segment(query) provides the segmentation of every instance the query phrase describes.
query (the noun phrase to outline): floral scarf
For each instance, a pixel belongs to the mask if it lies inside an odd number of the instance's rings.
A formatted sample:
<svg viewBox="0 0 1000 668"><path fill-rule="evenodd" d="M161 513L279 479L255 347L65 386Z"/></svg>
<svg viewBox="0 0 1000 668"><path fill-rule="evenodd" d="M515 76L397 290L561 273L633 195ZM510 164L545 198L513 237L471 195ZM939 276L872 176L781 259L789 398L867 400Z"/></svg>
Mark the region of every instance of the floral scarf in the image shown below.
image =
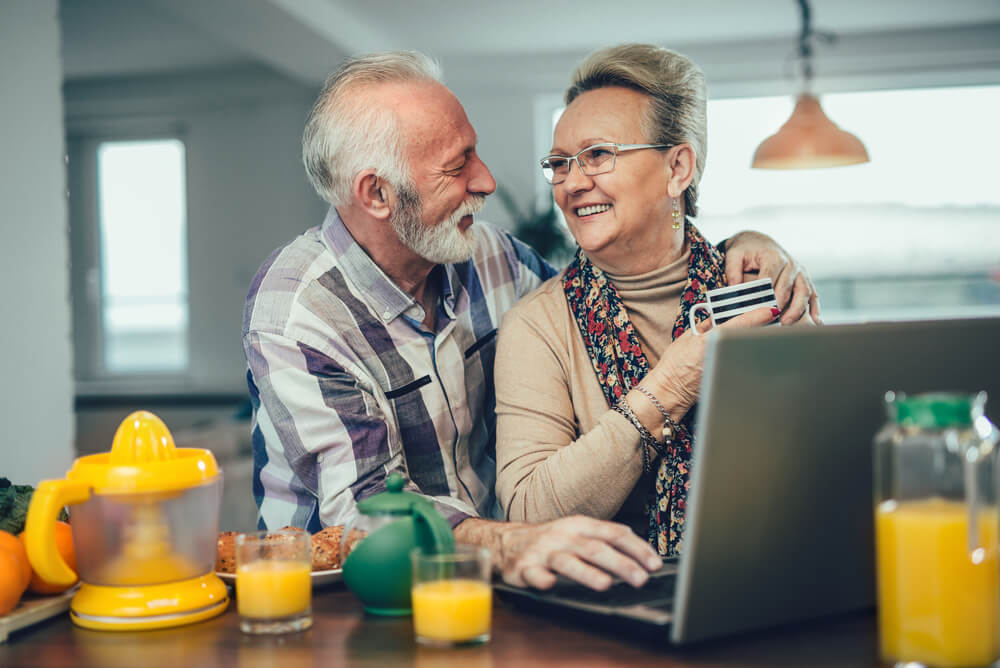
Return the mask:
<svg viewBox="0 0 1000 668"><path fill-rule="evenodd" d="M650 368L627 312L613 282L579 250L565 272L563 286L567 300L585 342L599 383L610 407L647 375ZM660 459L653 488L649 493L646 506L649 522L648 539L663 557L681 553L688 491L694 414L693 407L681 422L665 457ZM692 305L705 300L706 291L725 286L724 256L706 240L690 222L686 222L685 233L690 249L688 276L672 330L672 340L676 340L688 328L688 314Z"/></svg>

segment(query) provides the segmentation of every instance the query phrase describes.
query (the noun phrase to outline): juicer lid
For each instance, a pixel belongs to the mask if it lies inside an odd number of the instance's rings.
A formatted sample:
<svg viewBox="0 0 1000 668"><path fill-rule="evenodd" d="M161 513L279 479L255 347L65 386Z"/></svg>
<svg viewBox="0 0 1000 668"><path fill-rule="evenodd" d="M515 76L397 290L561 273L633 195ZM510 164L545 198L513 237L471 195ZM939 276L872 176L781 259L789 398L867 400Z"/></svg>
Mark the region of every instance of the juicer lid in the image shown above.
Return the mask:
<svg viewBox="0 0 1000 668"><path fill-rule="evenodd" d="M159 417L149 411L137 411L125 418L116 431L110 452L86 456L77 459L67 474L67 479L86 484L97 494L112 495L179 491L211 482L219 476L219 469L213 453L207 449L177 448L168 429Z"/></svg>

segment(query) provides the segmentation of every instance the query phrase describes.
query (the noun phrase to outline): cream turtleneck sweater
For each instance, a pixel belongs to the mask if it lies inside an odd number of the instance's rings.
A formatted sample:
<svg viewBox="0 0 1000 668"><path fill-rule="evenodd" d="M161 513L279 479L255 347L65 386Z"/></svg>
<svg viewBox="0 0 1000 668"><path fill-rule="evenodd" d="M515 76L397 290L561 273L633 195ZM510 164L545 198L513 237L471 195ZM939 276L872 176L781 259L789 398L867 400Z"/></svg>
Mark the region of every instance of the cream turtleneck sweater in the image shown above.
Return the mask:
<svg viewBox="0 0 1000 668"><path fill-rule="evenodd" d="M575 513L624 522L644 538L648 522L643 507L654 476L643 474L639 435L628 420L610 408L599 385L579 329L564 297L561 273L521 300L507 313L500 328L495 366L497 429L497 493L507 520L543 521ZM623 301L650 367L655 365L671 341L671 332L688 272L689 249L668 266L638 276L609 276Z"/></svg>

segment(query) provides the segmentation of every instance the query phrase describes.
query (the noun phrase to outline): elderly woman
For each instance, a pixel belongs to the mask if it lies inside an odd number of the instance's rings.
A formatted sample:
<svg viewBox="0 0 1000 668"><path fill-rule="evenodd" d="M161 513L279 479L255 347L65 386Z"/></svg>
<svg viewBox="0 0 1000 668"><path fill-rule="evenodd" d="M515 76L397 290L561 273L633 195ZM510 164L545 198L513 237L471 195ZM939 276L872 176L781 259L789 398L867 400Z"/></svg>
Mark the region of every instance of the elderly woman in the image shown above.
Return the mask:
<svg viewBox="0 0 1000 668"><path fill-rule="evenodd" d="M696 212L698 182L704 167L706 148L705 84L701 70L683 55L649 45L626 45L595 52L577 69L566 95L567 108L556 126L551 154L541 164L579 249L568 268L519 302L507 315L500 330L495 371L498 426L496 489L507 520L538 521L576 513L621 521L649 540L661 555L676 555L681 549L692 442L692 410L699 393L705 338L687 330L690 305L704 300L705 291L725 285L724 256L689 222ZM762 326L779 317L779 309L761 308L728 321L723 327Z"/></svg>

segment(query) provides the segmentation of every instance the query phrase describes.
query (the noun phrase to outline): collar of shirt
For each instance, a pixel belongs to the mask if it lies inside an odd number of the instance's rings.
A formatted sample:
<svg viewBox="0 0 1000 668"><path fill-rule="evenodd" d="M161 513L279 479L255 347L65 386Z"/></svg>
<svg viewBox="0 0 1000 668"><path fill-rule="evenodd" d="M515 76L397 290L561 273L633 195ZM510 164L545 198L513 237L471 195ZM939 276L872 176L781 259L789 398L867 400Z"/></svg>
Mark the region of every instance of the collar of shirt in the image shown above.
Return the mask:
<svg viewBox="0 0 1000 668"><path fill-rule="evenodd" d="M404 314L417 322L423 321L424 314L422 306L388 277L351 235L334 207L330 207L322 226L322 239L344 270L345 275L358 286L360 295L378 317L387 323ZM452 320L455 316L454 309L456 298L454 286L457 275L454 265L446 265L443 271L433 271L429 277L440 276L442 301L446 315Z"/></svg>

